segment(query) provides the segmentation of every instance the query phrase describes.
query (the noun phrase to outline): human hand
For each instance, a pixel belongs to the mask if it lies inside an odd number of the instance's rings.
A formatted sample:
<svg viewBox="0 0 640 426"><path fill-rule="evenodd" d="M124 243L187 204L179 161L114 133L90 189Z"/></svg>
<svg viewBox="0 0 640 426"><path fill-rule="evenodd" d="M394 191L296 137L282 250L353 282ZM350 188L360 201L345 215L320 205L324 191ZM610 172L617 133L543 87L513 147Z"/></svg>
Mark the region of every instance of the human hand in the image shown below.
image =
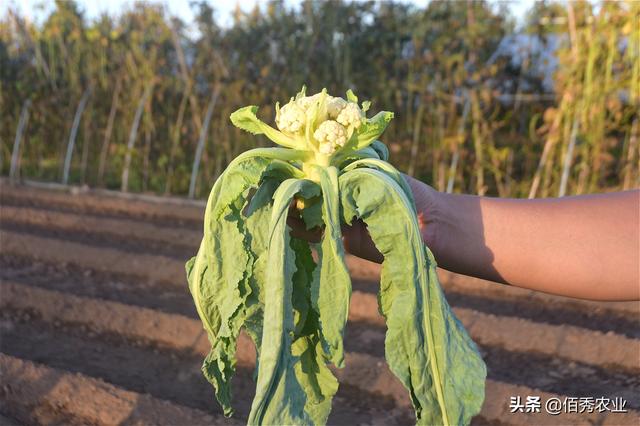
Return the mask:
<svg viewBox="0 0 640 426"><path fill-rule="evenodd" d="M437 191L428 185L409 176L403 175L410 187L414 197L418 214L418 221L423 240L428 244L435 242L435 222L431 219L436 216L431 214L436 209ZM367 230L366 224L358 218L349 225L343 224L342 228L343 242L346 251L351 254L364 259L378 263L382 262L383 256L376 248ZM319 228L307 230L295 207L292 207L288 220L288 224L292 229L292 236L312 242L317 242L321 240L323 230Z"/></svg>
<svg viewBox="0 0 640 426"><path fill-rule="evenodd" d="M595 300L640 300L638 271L640 223L638 219L638 207L640 203L640 190L569 197L529 200L485 197L471 195L442 193L415 179L404 176L414 196L421 235L441 268L457 273L528 289L570 297ZM375 247L363 222L356 219L352 225L342 227L345 250L354 255L380 264L384 258ZM314 242L321 241L322 229L307 231L295 209L288 221L294 236Z"/></svg>

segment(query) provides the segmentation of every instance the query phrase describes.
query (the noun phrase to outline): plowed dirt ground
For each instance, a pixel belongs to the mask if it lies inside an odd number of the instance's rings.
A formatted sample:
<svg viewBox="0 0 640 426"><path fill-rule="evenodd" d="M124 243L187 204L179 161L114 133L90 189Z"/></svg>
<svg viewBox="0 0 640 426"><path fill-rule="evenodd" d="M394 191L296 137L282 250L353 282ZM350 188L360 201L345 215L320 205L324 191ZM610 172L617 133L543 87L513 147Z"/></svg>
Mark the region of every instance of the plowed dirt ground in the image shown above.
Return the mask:
<svg viewBox="0 0 640 426"><path fill-rule="evenodd" d="M122 196L111 193L12 186L1 181L0 192L0 424L165 424L170 425L239 424L246 421L254 391L251 371L256 358L250 340L242 335L238 350L239 371L233 383L236 415L225 420L199 368L209 346L193 306L184 275L184 261L195 253L201 238L203 203L148 197ZM440 271L441 282L451 305L480 348L489 369L485 404L473 424L640 424L640 304L585 302L529 292ZM385 365L384 356L384 322L377 312L376 295L380 266L349 257L354 290L346 340L346 368L337 372L341 385L328 423L339 425L408 425L415 421L406 392ZM604 411L545 414L544 403L551 398L624 398L626 413ZM526 398L539 395L542 402L541 413L510 413L510 397Z"/></svg>

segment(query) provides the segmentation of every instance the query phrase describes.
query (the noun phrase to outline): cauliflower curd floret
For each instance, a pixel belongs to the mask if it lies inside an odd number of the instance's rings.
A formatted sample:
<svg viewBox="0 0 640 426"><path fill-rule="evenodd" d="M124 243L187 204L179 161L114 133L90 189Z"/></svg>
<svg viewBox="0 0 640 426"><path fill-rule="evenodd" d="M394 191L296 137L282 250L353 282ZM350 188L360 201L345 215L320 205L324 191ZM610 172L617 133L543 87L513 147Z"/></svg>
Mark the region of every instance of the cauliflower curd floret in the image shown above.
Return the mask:
<svg viewBox="0 0 640 426"><path fill-rule="evenodd" d="M345 100L339 97L329 97L327 104L327 111L329 118L334 119L334 120L338 117L340 113L347 104Z"/></svg>
<svg viewBox="0 0 640 426"><path fill-rule="evenodd" d="M346 127L352 126L357 129L362 123L364 118L362 111L357 104L352 102L348 102L340 112L337 117L336 121Z"/></svg>
<svg viewBox="0 0 640 426"><path fill-rule="evenodd" d="M345 106L347 106L347 102L343 98L326 95L326 103L327 113L330 119L336 119ZM310 96L300 97L296 102L298 106L304 110L304 111L308 111L311 106L319 101L321 93Z"/></svg>
<svg viewBox="0 0 640 426"><path fill-rule="evenodd" d="M321 143L319 146L318 152L325 155L329 155L333 154L336 150L335 146L329 143Z"/></svg>
<svg viewBox="0 0 640 426"><path fill-rule="evenodd" d="M276 120L276 124L281 131L296 133L303 129L306 120L305 111L294 102L289 102L280 109L280 112Z"/></svg>
<svg viewBox="0 0 640 426"><path fill-rule="evenodd" d="M311 106L313 104L318 101L321 94L322 93L320 93L310 96L305 96L300 98L296 100L297 105L304 111L307 111Z"/></svg>
<svg viewBox="0 0 640 426"><path fill-rule="evenodd" d="M343 147L347 140L347 133L345 127L333 120L328 120L323 122L314 133L314 137L319 143L319 151L323 154L331 154L336 151L337 147Z"/></svg>

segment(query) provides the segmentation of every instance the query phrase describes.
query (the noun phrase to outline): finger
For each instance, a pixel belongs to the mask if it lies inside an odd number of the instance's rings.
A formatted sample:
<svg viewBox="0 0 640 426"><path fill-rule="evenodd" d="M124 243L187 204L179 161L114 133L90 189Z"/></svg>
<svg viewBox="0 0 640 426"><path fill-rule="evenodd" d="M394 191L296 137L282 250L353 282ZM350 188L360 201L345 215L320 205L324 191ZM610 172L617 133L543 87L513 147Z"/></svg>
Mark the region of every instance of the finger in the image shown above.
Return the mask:
<svg viewBox="0 0 640 426"><path fill-rule="evenodd" d="M369 234L365 223L359 219L353 221L351 225L344 224L342 227L343 237L343 243L346 251L358 257L381 264L384 258L382 254L378 251Z"/></svg>

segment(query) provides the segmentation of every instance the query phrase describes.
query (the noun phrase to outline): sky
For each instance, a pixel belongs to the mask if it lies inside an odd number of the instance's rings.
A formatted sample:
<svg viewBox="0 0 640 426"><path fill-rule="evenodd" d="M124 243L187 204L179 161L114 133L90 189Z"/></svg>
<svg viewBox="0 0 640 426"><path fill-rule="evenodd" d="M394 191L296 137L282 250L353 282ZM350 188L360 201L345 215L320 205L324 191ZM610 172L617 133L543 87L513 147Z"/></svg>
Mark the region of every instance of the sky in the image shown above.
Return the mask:
<svg viewBox="0 0 640 426"><path fill-rule="evenodd" d="M9 8L15 9L37 22L42 21L54 7L54 0L0 0L0 16L4 16ZM123 10L129 8L134 1L130 0L77 0L89 19L93 19L105 11L111 14L117 14ZM212 0L212 4L217 12L217 17L223 25L229 25L232 21L232 13L237 2L243 11L250 11L257 4L265 4L267 0ZM190 0L164 0L155 2L163 3L171 15L175 15L187 22L192 22L193 16L189 4ZM520 23L527 10L531 7L533 0L489 0L493 4L506 3L514 16ZM402 0L404 2L424 7L430 0ZM287 0L286 4L295 5L299 4L300 0Z"/></svg>

